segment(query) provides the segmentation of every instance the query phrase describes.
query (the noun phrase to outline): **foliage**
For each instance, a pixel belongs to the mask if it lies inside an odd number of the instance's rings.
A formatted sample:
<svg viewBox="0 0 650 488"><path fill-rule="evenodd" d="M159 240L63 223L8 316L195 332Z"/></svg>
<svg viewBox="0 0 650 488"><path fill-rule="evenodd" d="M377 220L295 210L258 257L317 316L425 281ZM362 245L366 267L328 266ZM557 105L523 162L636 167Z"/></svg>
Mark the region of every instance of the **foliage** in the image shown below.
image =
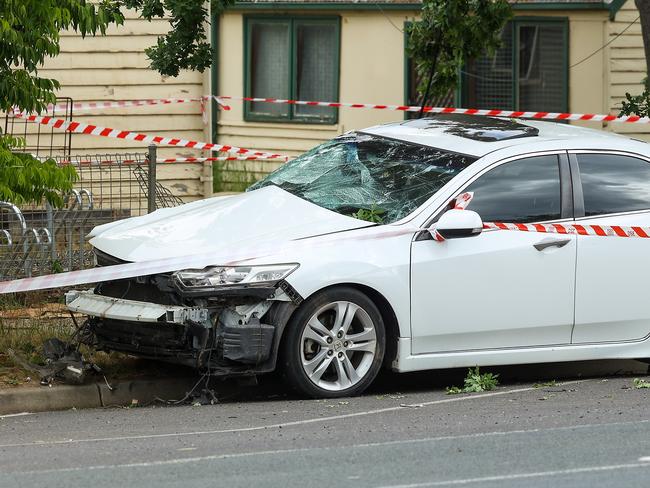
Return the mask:
<svg viewBox="0 0 650 488"><path fill-rule="evenodd" d="M429 93L434 97L444 95L457 85L459 70L467 60L477 58L486 52L491 53L501 44L500 32L511 15L511 9L507 0L424 0L420 20L412 23L407 28L408 42L407 47L408 53L416 63L416 67L422 81L417 90L423 95L423 105L429 98Z"/></svg>
<svg viewBox="0 0 650 488"><path fill-rule="evenodd" d="M55 80L38 76L38 69L43 63L46 57L53 57L59 54L60 31L71 28L84 36L99 32L103 34L110 23L122 23L123 17L119 9L119 2L112 0L103 0L96 6L82 0L0 0L0 110L7 111L15 107L32 112L41 112L48 104L55 101L54 90L59 89L59 83Z"/></svg>
<svg viewBox="0 0 650 488"><path fill-rule="evenodd" d="M544 382L540 383L537 383L533 384L533 388L537 389L542 388L553 387L557 385L556 380L551 380L549 381Z"/></svg>
<svg viewBox="0 0 650 488"><path fill-rule="evenodd" d="M625 100L622 101L622 108L619 116L630 115L635 115L643 117L650 117L650 93L648 89L648 81L647 77L644 81L644 91L639 95L634 96L627 92L625 95Z"/></svg>
<svg viewBox="0 0 650 488"><path fill-rule="evenodd" d="M226 192L243 192L257 181L256 173L248 170L245 165L239 165L240 161L216 163L212 165L213 183L213 193Z"/></svg>
<svg viewBox="0 0 650 488"><path fill-rule="evenodd" d="M634 388L639 389L641 389L650 388L650 382L647 381L643 379L638 378L634 378L633 382L634 386Z"/></svg>
<svg viewBox="0 0 650 488"><path fill-rule="evenodd" d="M385 210L372 205L370 209L360 209L355 213L351 214L352 217L362 220L374 223L383 224L384 222L384 218Z"/></svg>
<svg viewBox="0 0 650 488"><path fill-rule="evenodd" d="M481 373L478 366L474 368L469 368L467 375L464 380L464 385L462 389L456 386L448 387L446 389L446 394L452 394L467 393L489 391L494 389L498 384L498 374L488 373Z"/></svg>
<svg viewBox="0 0 650 488"><path fill-rule="evenodd" d="M54 160L40 161L27 154L16 153L11 151L24 145L24 140L8 136L0 136L0 200L20 204L34 202L40 202L44 199L56 206L60 206L64 203L59 192L65 193L72 189L72 186L78 176L72 166L58 166Z"/></svg>
<svg viewBox="0 0 650 488"><path fill-rule="evenodd" d="M99 0L96 5L87 0L0 0L0 110L7 111L15 107L30 112L40 112L56 99L54 93L61 85L55 80L38 76L38 70L47 57L56 57L60 51L60 32L69 28L83 36L101 34L112 24L120 25L124 22L124 8L132 8L140 12L142 18L150 21L156 18L169 18L170 32L159 38L157 44L147 49L153 67L163 75L178 76L180 69L190 69L202 71L212 64L212 49L206 39L205 26L209 19L209 12L203 0ZM234 4L234 0L212 0L210 4L213 12L217 13Z"/></svg>
<svg viewBox="0 0 650 488"><path fill-rule="evenodd" d="M134 8L140 11L142 17L148 20L165 17L165 10L170 17L171 31L164 36L159 37L156 45L147 49L146 52L152 62L151 67L164 75L177 77L180 69L190 69L202 72L212 64L213 51L206 38L204 25L209 21L209 13L204 0L123 0L124 5L129 8ZM226 7L234 5L235 0L211 0L210 5L212 12L219 15Z"/></svg>

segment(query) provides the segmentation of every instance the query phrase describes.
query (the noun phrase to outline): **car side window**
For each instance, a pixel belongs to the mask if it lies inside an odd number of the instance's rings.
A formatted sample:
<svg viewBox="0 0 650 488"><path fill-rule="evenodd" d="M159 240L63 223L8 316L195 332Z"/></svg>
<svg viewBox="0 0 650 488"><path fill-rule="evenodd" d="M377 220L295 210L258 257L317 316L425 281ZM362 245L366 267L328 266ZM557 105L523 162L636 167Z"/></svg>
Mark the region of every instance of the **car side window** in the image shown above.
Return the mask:
<svg viewBox="0 0 650 488"><path fill-rule="evenodd" d="M589 216L650 209L650 163L644 160L630 156L607 154L577 154L584 200L585 216Z"/></svg>
<svg viewBox="0 0 650 488"><path fill-rule="evenodd" d="M561 196L559 162L557 155L545 155L526 158L503 164L481 176L464 190L474 192L474 197L466 209L477 211L484 222L500 222L527 223L561 219Z"/></svg>

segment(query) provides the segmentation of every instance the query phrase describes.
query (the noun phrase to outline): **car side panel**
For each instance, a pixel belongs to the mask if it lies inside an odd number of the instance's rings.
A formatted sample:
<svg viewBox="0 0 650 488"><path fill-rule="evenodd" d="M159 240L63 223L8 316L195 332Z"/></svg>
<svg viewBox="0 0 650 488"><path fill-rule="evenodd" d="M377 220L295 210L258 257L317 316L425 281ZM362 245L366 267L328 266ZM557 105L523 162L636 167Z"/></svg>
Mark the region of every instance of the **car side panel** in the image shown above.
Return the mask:
<svg viewBox="0 0 650 488"><path fill-rule="evenodd" d="M647 277L650 276L650 243L648 239L612 237L578 236L578 252L576 282L576 314L572 342L577 344L581 343L638 340L650 335L650 297L648 293ZM590 224L650 227L650 211L631 214L578 220L580 224Z"/></svg>

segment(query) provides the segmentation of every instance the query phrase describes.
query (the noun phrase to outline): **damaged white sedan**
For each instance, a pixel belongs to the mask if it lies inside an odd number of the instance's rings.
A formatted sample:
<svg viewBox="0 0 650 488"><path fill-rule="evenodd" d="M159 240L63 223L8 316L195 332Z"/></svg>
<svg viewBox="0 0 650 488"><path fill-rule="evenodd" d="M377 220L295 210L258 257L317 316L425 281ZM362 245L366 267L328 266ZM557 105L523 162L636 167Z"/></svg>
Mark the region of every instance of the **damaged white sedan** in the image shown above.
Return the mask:
<svg viewBox="0 0 650 488"><path fill-rule="evenodd" d="M242 194L204 200L97 227L90 235L99 266L210 253L216 258L213 266L104 282L91 291L71 292L67 297L69 310L88 315L82 336L96 347L192 366L216 375L256 375L281 369L292 386L312 397L334 397L360 394L384 367L402 371L455 367L610 358L649 358L650 313L642 287L621 287L621 278L648 274L647 240L483 230L483 222L539 223L544 222L650 226L650 153L647 144L611 134L559 124L444 115L380 126L340 136L291 161ZM466 191L475 195L466 210L453 210L455 198ZM432 231L446 239L435 241Z"/></svg>

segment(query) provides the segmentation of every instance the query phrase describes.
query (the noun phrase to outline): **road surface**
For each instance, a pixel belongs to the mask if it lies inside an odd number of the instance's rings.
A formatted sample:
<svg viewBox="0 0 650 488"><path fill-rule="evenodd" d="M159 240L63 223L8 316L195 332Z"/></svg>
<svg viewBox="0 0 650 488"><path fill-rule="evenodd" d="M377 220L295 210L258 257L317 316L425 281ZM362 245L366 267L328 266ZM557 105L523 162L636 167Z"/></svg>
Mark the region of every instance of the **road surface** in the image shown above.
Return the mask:
<svg viewBox="0 0 650 488"><path fill-rule="evenodd" d="M611 371L585 379L577 367L562 365L541 366L521 375L522 368L497 368L503 383L494 391L478 394L446 395L444 384L461 384L462 371L408 375L389 375L363 397L338 400L303 400L293 397L272 382L234 394L231 388L218 405L66 411L0 418L0 487L82 486L89 488L118 487L266 487L434 487L438 486L501 487L650 487L650 389L634 389L633 376L614 374L618 363L609 361ZM564 377L546 386L536 385L533 376L548 380Z"/></svg>

